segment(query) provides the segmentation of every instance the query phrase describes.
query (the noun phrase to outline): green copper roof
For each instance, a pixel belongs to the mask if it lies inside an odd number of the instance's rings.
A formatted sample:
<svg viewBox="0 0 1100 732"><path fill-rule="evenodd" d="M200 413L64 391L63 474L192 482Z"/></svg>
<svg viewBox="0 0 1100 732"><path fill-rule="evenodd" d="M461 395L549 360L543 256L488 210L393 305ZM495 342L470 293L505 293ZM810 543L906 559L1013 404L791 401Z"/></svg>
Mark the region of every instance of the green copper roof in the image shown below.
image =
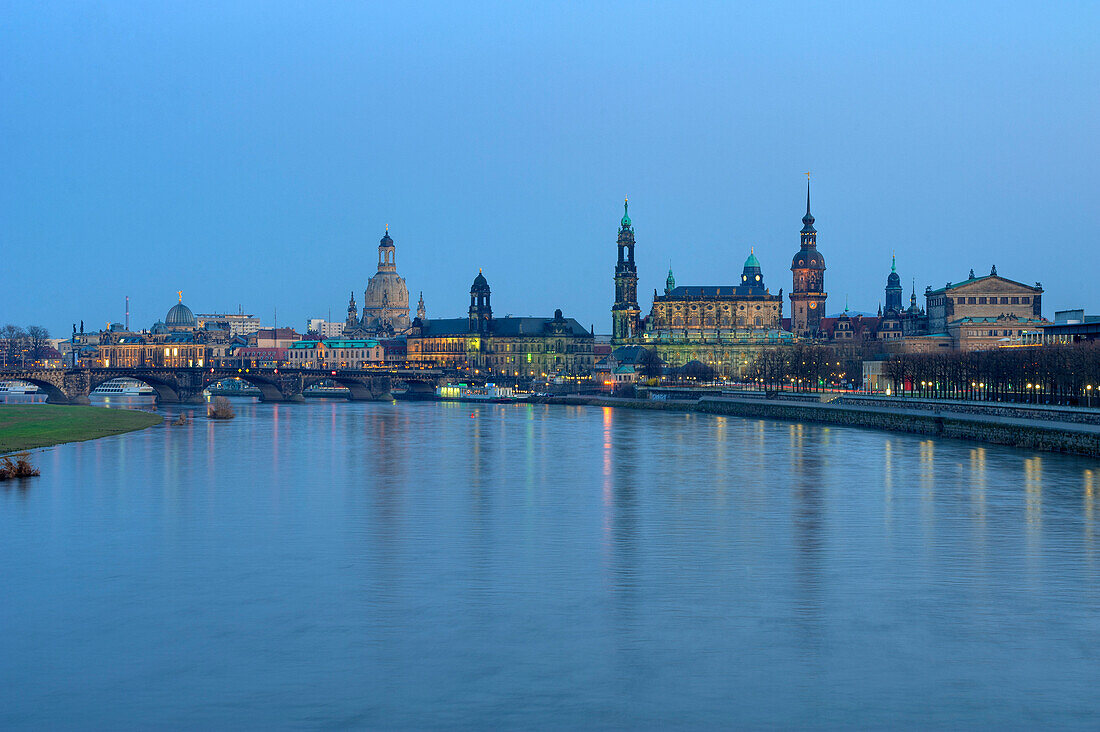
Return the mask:
<svg viewBox="0 0 1100 732"><path fill-rule="evenodd" d="M749 256L746 260L744 265L746 268L750 267L754 267L759 268L760 264L757 258L755 257L754 250L751 250Z"/></svg>
<svg viewBox="0 0 1100 732"><path fill-rule="evenodd" d="M631 220L628 214L628 199L624 199L624 216L622 217L621 224L623 227L627 227L631 225Z"/></svg>
<svg viewBox="0 0 1100 732"><path fill-rule="evenodd" d="M892 272L896 272L896 255L892 255L891 273Z"/></svg>

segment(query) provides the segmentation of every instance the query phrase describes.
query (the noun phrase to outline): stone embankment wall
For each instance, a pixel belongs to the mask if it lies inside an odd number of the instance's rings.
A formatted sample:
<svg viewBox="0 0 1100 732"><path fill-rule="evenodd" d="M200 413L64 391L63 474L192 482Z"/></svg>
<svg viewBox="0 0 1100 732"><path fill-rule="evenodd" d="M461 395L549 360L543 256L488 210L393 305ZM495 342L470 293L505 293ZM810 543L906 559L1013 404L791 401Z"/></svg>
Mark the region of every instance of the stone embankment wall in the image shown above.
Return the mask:
<svg viewBox="0 0 1100 732"><path fill-rule="evenodd" d="M864 395L842 395L833 402L849 405L879 407L987 415L1024 419L1031 419L1100 425L1100 409L1087 409L1049 405L1034 405L979 401L981 402L870 396Z"/></svg>
<svg viewBox="0 0 1100 732"><path fill-rule="evenodd" d="M590 397L559 397L546 400L551 403L675 411L695 411L713 414L803 422L813 422L871 428L1016 446L1020 448L1100 457L1100 427L1063 421L1023 419L995 414L982 414L846 404L778 400L753 398L707 397L697 400L675 400L661 401Z"/></svg>

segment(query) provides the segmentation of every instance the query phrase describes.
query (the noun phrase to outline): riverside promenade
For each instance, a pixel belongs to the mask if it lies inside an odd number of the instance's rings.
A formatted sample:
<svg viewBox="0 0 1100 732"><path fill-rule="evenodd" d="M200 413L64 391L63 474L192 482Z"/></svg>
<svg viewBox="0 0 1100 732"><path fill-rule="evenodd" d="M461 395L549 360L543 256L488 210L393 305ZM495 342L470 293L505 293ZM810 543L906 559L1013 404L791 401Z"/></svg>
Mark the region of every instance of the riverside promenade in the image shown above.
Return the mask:
<svg viewBox="0 0 1100 732"><path fill-rule="evenodd" d="M831 395L791 394L773 398L748 393L744 396L712 395L684 398L622 398L599 396L563 396L546 398L545 403L695 412L742 417L831 424L879 429L1015 446L1026 449L1100 457L1100 410L1079 410L1068 408L973 402L951 403L929 400L913 400L911 404L898 399L881 399L859 395L843 396Z"/></svg>

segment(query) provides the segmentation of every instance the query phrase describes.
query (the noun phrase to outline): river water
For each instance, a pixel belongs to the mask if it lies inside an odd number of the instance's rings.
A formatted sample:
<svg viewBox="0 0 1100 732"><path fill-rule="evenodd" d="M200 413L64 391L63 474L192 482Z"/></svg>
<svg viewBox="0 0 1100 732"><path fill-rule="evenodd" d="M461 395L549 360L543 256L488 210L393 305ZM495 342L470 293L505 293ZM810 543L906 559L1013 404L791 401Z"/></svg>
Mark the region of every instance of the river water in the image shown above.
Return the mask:
<svg viewBox="0 0 1100 732"><path fill-rule="evenodd" d="M319 401L287 406L236 400L237 420L166 427L39 451L40 478L0 488L0 729L251 728L509 729L772 727L1095 727L1100 720L1100 547L1097 540L1096 461L875 431L699 415L576 407Z"/></svg>

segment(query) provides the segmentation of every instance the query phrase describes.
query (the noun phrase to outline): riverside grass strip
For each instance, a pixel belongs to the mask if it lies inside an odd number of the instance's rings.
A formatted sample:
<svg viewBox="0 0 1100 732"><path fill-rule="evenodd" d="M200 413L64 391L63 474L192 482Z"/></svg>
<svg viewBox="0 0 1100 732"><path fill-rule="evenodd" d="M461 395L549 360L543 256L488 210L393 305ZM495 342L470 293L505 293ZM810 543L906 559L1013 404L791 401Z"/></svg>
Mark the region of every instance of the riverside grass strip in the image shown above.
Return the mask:
<svg viewBox="0 0 1100 732"><path fill-rule="evenodd" d="M112 409L98 407L39 404L25 405L0 405L0 454L15 452L71 442L82 441L143 429L161 423L164 419L160 415L144 411Z"/></svg>

